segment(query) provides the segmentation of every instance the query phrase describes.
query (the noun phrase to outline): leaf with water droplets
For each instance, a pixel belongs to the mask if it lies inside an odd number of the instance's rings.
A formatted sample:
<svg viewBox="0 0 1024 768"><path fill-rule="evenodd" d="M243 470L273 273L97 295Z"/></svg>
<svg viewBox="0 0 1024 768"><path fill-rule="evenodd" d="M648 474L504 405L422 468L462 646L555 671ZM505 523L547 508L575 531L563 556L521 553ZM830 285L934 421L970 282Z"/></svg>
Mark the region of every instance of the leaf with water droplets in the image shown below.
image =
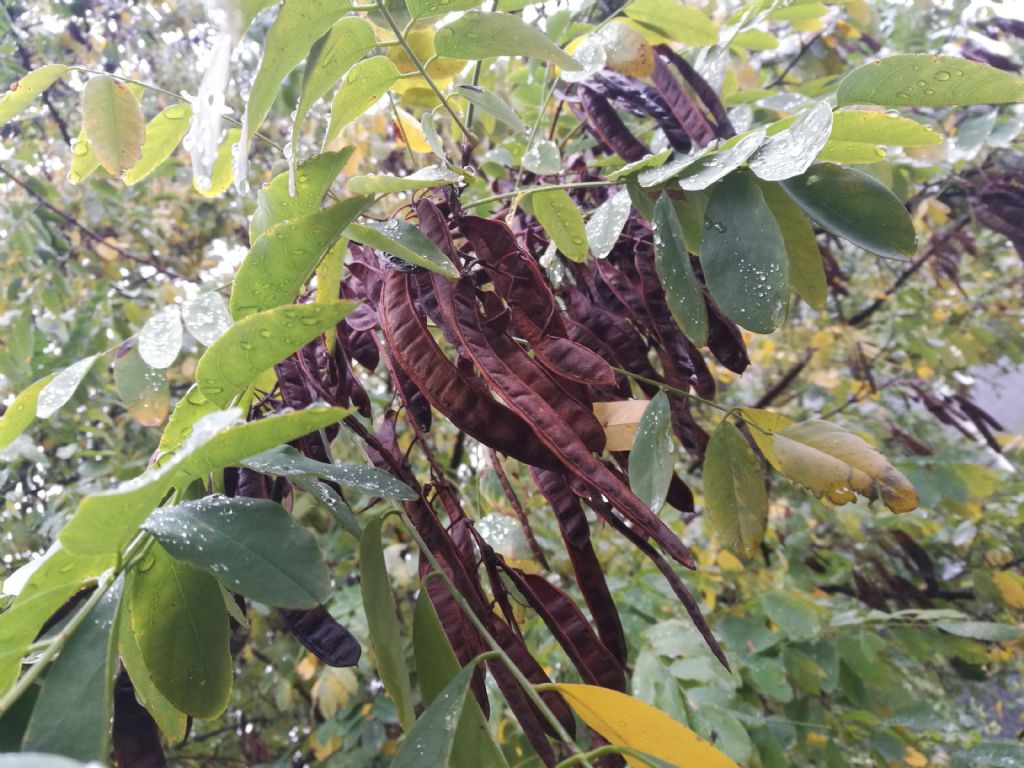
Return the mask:
<svg viewBox="0 0 1024 768"><path fill-rule="evenodd" d="M499 56L526 56L554 64L564 70L573 71L581 69L580 64L560 48L541 30L512 14L470 11L436 31L434 42L437 55L454 59L483 60Z"/></svg>
<svg viewBox="0 0 1024 768"><path fill-rule="evenodd" d="M624 11L627 16L645 27L653 30L659 34L688 46L699 47L713 45L717 40L717 32L714 25L700 9L675 0L635 0L625 6Z"/></svg>
<svg viewBox="0 0 1024 768"><path fill-rule="evenodd" d="M375 174L351 177L348 182L348 189L358 194L368 195L424 189L458 183L463 178L458 173L439 165L431 165L420 169L413 173L406 176L397 176L385 174Z"/></svg>
<svg viewBox="0 0 1024 768"><path fill-rule="evenodd" d="M776 181L799 175L806 171L829 139L833 124L832 109L827 103L819 102L807 109L788 127L768 137L750 158L748 163L751 170L762 179Z"/></svg>
<svg viewBox="0 0 1024 768"><path fill-rule="evenodd" d="M212 402L225 408L238 393L265 371L283 360L298 349L336 325L356 307L355 302L341 301L329 304L291 305L267 310L250 315L236 323L208 348L199 361L196 370L196 381L200 392Z"/></svg>
<svg viewBox="0 0 1024 768"><path fill-rule="evenodd" d="M99 355L93 355L76 362L49 378L46 383L38 393L36 405L36 417L44 419L49 418L69 401L96 360Z"/></svg>
<svg viewBox="0 0 1024 768"><path fill-rule="evenodd" d="M382 517L376 516L367 523L359 542L359 562L360 584L372 651L381 679L388 693L394 701L402 728L408 733L416 720L408 669L406 664L401 629L396 614L396 607L386 566L381 537Z"/></svg>
<svg viewBox="0 0 1024 768"><path fill-rule="evenodd" d="M783 188L809 216L825 229L857 246L886 257L901 259L916 252L917 240L911 217L899 199L879 181L865 173L833 164L823 163L812 166L805 174L782 182Z"/></svg>
<svg viewBox="0 0 1024 768"><path fill-rule="evenodd" d="M377 55L359 62L350 69L334 96L325 144L333 142L343 128L366 112L400 78L401 74L393 62L385 56Z"/></svg>
<svg viewBox="0 0 1024 768"><path fill-rule="evenodd" d="M120 578L103 596L83 622L64 644L57 658L48 670L25 733L22 748L28 752L43 751L81 760L107 761L110 744L109 724L113 706L113 685L117 670L115 619L121 598Z"/></svg>
<svg viewBox="0 0 1024 768"><path fill-rule="evenodd" d="M510 128L516 133L521 133L525 131L527 126L512 107L495 94L479 86L467 84L457 85L457 93L480 110L490 115Z"/></svg>
<svg viewBox="0 0 1024 768"><path fill-rule="evenodd" d="M629 484L634 494L656 514L663 506L673 473L674 461L674 450L669 402L664 392L658 392L648 405L640 420L629 456Z"/></svg>
<svg viewBox="0 0 1024 768"><path fill-rule="evenodd" d="M419 228L407 221L396 219L390 219L383 222L372 222L366 225L352 224L346 229L346 235L352 240L382 251L410 264L442 274L452 279L457 279L459 274L454 264Z"/></svg>
<svg viewBox="0 0 1024 768"><path fill-rule="evenodd" d="M1010 103L1024 101L1024 80L1011 74L981 63L970 61L957 57L922 54L905 54L887 57L858 67L844 77L838 86L837 99L839 106L854 104L875 104L894 107L949 106L960 105Z"/></svg>
<svg viewBox="0 0 1024 768"><path fill-rule="evenodd" d="M173 304L153 314L144 324L138 335L138 351L144 361L153 368L164 369L173 364L180 351L183 339L183 332L179 307Z"/></svg>
<svg viewBox="0 0 1024 768"><path fill-rule="evenodd" d="M898 116L895 111L881 112L849 109L834 112L831 140L877 144L892 146L923 146L941 144L944 138L942 134L925 124L912 119Z"/></svg>
<svg viewBox="0 0 1024 768"><path fill-rule="evenodd" d="M219 410L218 406L206 399L198 390L196 386L192 385L181 398L175 406L170 418L162 433L158 447L158 453L164 454L174 450L180 446L190 435L194 426L201 418Z"/></svg>
<svg viewBox="0 0 1024 768"><path fill-rule="evenodd" d="M128 185L133 185L147 177L169 158L186 134L192 112L191 106L187 104L175 104L166 108L154 117L146 126L140 159L124 175L124 182Z"/></svg>
<svg viewBox="0 0 1024 768"><path fill-rule="evenodd" d="M546 139L537 139L522 156L521 164L523 169L539 175L549 175L561 173L561 155L557 145L553 142Z"/></svg>
<svg viewBox="0 0 1024 768"><path fill-rule="evenodd" d="M200 295L183 303L181 309L181 315L186 328L198 341L207 346L212 345L230 326L232 321L227 304L223 297L214 290Z"/></svg>
<svg viewBox="0 0 1024 768"><path fill-rule="evenodd" d="M5 449L21 434L29 427L37 415L38 399L41 392L53 378L54 373L33 383L21 392L6 409L0 419L0 451Z"/></svg>
<svg viewBox="0 0 1024 768"><path fill-rule="evenodd" d="M151 367L143 360L135 346L118 349L114 363L114 378L118 393L128 412L136 421L144 426L153 427L161 425L168 415L170 394L166 374L162 371Z"/></svg>
<svg viewBox="0 0 1024 768"><path fill-rule="evenodd" d="M741 138L734 144L726 149L706 154L686 166L679 184L684 189L690 191L703 190L741 166L761 145L765 139L765 131L756 131Z"/></svg>
<svg viewBox="0 0 1024 768"><path fill-rule="evenodd" d="M238 270L233 285L230 300L231 315L237 320L269 308L291 303L297 298L327 251L344 230L362 211L369 201L361 196L343 200L328 208L274 225L260 236L253 244Z"/></svg>
<svg viewBox="0 0 1024 768"><path fill-rule="evenodd" d="M672 201L666 194L662 194L656 204L653 219L653 233L655 249L655 268L665 293L666 302L673 317L686 335L698 346L706 345L709 329L707 307L703 294L692 267L681 223Z"/></svg>
<svg viewBox="0 0 1024 768"><path fill-rule="evenodd" d="M762 182L759 186L766 202L774 215L785 244L788 260L790 281L797 294L815 309L823 310L827 297L827 282L822 258L811 223L801 209L778 184Z"/></svg>
<svg viewBox="0 0 1024 768"><path fill-rule="evenodd" d="M99 161L88 140L86 132L83 128L72 144L71 151L71 162L68 177L69 183L77 185L86 180L99 166Z"/></svg>
<svg viewBox="0 0 1024 768"><path fill-rule="evenodd" d="M157 543L130 572L125 592L131 624L148 673L159 692L180 711L197 718L214 719L223 713L230 699L233 669L229 646L229 621L220 586L215 578L172 557Z"/></svg>
<svg viewBox="0 0 1024 768"><path fill-rule="evenodd" d="M707 447L704 466L704 495L710 519L724 546L737 551L748 558L755 555L764 535L767 520L768 500L759 460L741 433L731 422L724 419L713 432Z"/></svg>
<svg viewBox="0 0 1024 768"><path fill-rule="evenodd" d="M375 497L402 500L415 500L419 496L405 483L386 472L375 467L346 463L328 463L317 461L305 456L291 446L281 446L251 457L243 465L260 473L286 477L311 476L330 481Z"/></svg>
<svg viewBox="0 0 1024 768"><path fill-rule="evenodd" d="M713 188L705 213L705 227L700 259L708 289L723 312L738 325L758 333L769 333L779 326L785 318L789 293L788 259L782 235L771 211L754 181L746 174L732 174Z"/></svg>
<svg viewBox="0 0 1024 768"><path fill-rule="evenodd" d="M644 171L657 169L663 166L668 160L672 153L672 149L670 148L661 151L655 154L648 154L639 160L629 163L614 171L610 172L607 176L608 180L613 181L620 180L635 174L639 174Z"/></svg>
<svg viewBox="0 0 1024 768"><path fill-rule="evenodd" d="M617 242L629 217L632 206L628 190L622 189L611 196L599 207L592 214L586 225L587 238L592 254L597 258L606 258Z"/></svg>
<svg viewBox="0 0 1024 768"><path fill-rule="evenodd" d="M586 260L589 252L586 229L582 215L572 199L564 189L552 189L534 193L530 199L534 214L537 220L561 253L573 262L582 262Z"/></svg>
<svg viewBox="0 0 1024 768"><path fill-rule="evenodd" d="M0 99L0 126L4 125L19 113L30 105L34 99L47 89L69 70L67 66L58 64L47 64L25 75L8 89Z"/></svg>
<svg viewBox="0 0 1024 768"><path fill-rule="evenodd" d="M234 498L215 495L155 510L141 527L152 534L173 557L214 575L226 588L269 606L292 608L312 608L328 599L330 591L330 577L315 537L294 521L286 510L275 502L263 499Z"/></svg>
<svg viewBox="0 0 1024 768"><path fill-rule="evenodd" d="M297 219L318 211L331 186L354 151L354 147L347 147L337 152L324 152L306 160L295 169L293 180L290 172L280 173L260 189L257 195L257 208L250 220L249 233L250 243L255 243L271 226L289 220Z"/></svg>
<svg viewBox="0 0 1024 768"><path fill-rule="evenodd" d="M83 125L92 148L101 164L111 175L118 177L141 158L145 132L144 118L138 101L128 86L105 75L92 77L85 86L82 97Z"/></svg>
<svg viewBox="0 0 1024 768"><path fill-rule="evenodd" d="M400 747L389 768L421 768L425 766L448 766L460 717L476 665L471 663L459 671L422 714Z"/></svg>

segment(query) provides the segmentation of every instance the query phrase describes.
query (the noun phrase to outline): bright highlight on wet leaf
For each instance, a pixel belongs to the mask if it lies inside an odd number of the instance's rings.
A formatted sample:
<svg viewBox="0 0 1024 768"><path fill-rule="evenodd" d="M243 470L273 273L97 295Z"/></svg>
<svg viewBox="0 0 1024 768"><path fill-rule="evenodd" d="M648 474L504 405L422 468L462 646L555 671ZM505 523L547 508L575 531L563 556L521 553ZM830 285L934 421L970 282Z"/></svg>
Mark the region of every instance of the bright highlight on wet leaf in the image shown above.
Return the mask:
<svg viewBox="0 0 1024 768"><path fill-rule="evenodd" d="M589 252L586 227L579 209L565 190L557 189L538 192L531 196L531 202L536 218L559 250L571 261L582 262L587 259Z"/></svg>
<svg viewBox="0 0 1024 768"><path fill-rule="evenodd" d="M892 466L886 458L862 438L825 421L815 419L790 426L775 435L774 448L779 467L785 475L820 498L826 498L834 504L843 504L854 500L856 493L871 499L879 498L895 513L914 510L918 504L918 494L905 476Z"/></svg>

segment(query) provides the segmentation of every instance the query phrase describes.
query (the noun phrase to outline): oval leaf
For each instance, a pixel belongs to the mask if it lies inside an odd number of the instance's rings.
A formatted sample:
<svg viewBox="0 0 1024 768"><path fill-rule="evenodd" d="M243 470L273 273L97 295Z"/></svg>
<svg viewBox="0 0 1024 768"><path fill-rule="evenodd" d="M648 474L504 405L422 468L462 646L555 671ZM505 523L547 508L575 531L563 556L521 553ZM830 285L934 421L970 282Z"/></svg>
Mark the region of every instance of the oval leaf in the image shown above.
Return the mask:
<svg viewBox="0 0 1024 768"><path fill-rule="evenodd" d="M652 756L672 766L699 766L703 768L739 768L734 762L714 747L700 739L697 734L663 712L629 695L605 688L576 684L555 684L554 688L561 694L580 718L610 743ZM646 768L647 763L638 758L626 755L626 761L634 768Z"/></svg>
<svg viewBox="0 0 1024 768"><path fill-rule="evenodd" d="M781 471L792 480L806 488L820 498L827 498L836 505L852 501L857 493L871 499L880 498L892 512L906 512L915 509L918 504L917 492L904 475L894 468L885 457L860 437L845 431L828 422L815 419L793 425L777 433L774 439L775 454Z"/></svg>
<svg viewBox="0 0 1024 768"><path fill-rule="evenodd" d="M184 137L188 129L192 111L191 104L176 104L165 108L146 125L140 159L124 175L124 182L129 185L139 182L155 171L172 154Z"/></svg>
<svg viewBox="0 0 1024 768"><path fill-rule="evenodd" d="M515 111L499 97L493 93L479 86L468 84L457 85L457 93L481 110L507 126L517 133L523 133L526 129L526 125Z"/></svg>
<svg viewBox="0 0 1024 768"><path fill-rule="evenodd" d="M145 138L145 127L143 115L137 99L129 87L107 76L98 76L90 79L84 88L82 97L83 125L92 148L104 169L116 178L142 158L142 149Z"/></svg>
<svg viewBox="0 0 1024 768"><path fill-rule="evenodd" d="M822 256L811 223L803 212L778 184L763 183L758 185L766 202L775 218L784 242L788 261L790 283L799 296L817 310L823 309L827 299L827 283Z"/></svg>
<svg viewBox="0 0 1024 768"><path fill-rule="evenodd" d="M940 144L944 137L930 126L892 113L857 110L841 110L833 114L831 140L877 144L892 146L922 146Z"/></svg>
<svg viewBox="0 0 1024 768"><path fill-rule="evenodd" d="M704 493L710 518L724 545L739 552L746 557L754 557L764 535L768 508L768 499L759 461L740 431L730 421L722 421L713 432L707 447L704 468Z"/></svg>
<svg viewBox="0 0 1024 768"><path fill-rule="evenodd" d="M36 416L43 419L51 417L54 413L66 404L76 392L83 379L92 367L99 355L93 355L76 362L45 380L45 384L38 393L36 400Z"/></svg>
<svg viewBox="0 0 1024 768"><path fill-rule="evenodd" d="M333 142L343 128L366 112L402 76L394 64L388 57L377 55L359 62L350 69L334 97L325 144Z"/></svg>
<svg viewBox="0 0 1024 768"><path fill-rule="evenodd" d="M806 174L781 182L787 193L822 227L864 249L882 256L901 259L916 252L917 241L911 217L897 197L879 181L865 173L832 164L824 163L812 166Z"/></svg>
<svg viewBox="0 0 1024 768"><path fill-rule="evenodd" d="M283 221L296 219L317 212L336 178L353 153L354 148L347 147L339 152L325 152L310 158L297 167L293 179L289 172L281 173L260 189L257 196L257 208L250 221L249 234L251 243L255 243L270 227Z"/></svg>
<svg viewBox="0 0 1024 768"><path fill-rule="evenodd" d="M454 264L419 228L406 220L390 219L383 222L373 222L367 225L357 224L350 225L346 231L347 236L354 241L373 247L409 263L444 275L452 279L457 279L459 274Z"/></svg>
<svg viewBox="0 0 1024 768"><path fill-rule="evenodd" d="M282 446L259 454L245 461L245 466L261 473L287 477L310 476L328 480L373 496L390 499L412 500L419 497L408 485L388 473L375 467L352 464L329 464L308 458L290 446Z"/></svg>
<svg viewBox="0 0 1024 768"><path fill-rule="evenodd" d="M506 13L489 13L477 11L470 11L437 31L434 42L437 56L458 59L479 60L500 56L526 56L555 64L563 70L576 71L582 68L576 60L567 54L540 30L516 16Z"/></svg>
<svg viewBox="0 0 1024 768"><path fill-rule="evenodd" d="M632 205L628 190L622 189L612 195L593 212L586 224L587 239L591 251L596 258L606 258L616 244L628 220Z"/></svg>
<svg viewBox="0 0 1024 768"><path fill-rule="evenodd" d="M131 624L149 675L159 692L180 711L201 719L214 719L223 713L230 699L233 668L229 647L229 622L221 587L215 578L173 558L157 544L140 564L131 572L126 593Z"/></svg>
<svg viewBox="0 0 1024 768"><path fill-rule="evenodd" d="M771 181L786 179L804 173L829 139L833 122L832 109L827 103L819 102L808 108L787 128L767 138L749 160L749 167L760 178Z"/></svg>
<svg viewBox="0 0 1024 768"><path fill-rule="evenodd" d="M229 498L215 495L155 510L142 527L153 535L172 556L213 575L228 588L267 605L295 608L312 608L326 600L330 592L330 577L315 538L295 522L284 508L269 499Z"/></svg>
<svg viewBox="0 0 1024 768"><path fill-rule="evenodd" d="M166 419L169 409L170 393L165 373L146 364L139 354L137 348L133 347L118 350L114 365L114 381L121 399L129 413L139 424L150 427L159 426Z"/></svg>
<svg viewBox="0 0 1024 768"><path fill-rule="evenodd" d="M586 260L589 252L586 229L582 215L576 205L564 189L554 189L534 193L531 198L534 214L540 224L559 250L571 261L582 262Z"/></svg>
<svg viewBox="0 0 1024 768"><path fill-rule="evenodd" d="M47 64L25 75L11 86L0 98L0 126L5 124L31 104L34 99L47 89L69 70L68 66L57 64Z"/></svg>
<svg viewBox="0 0 1024 768"><path fill-rule="evenodd" d="M686 335L698 346L703 346L707 343L708 331L708 313L702 290L693 271L679 218L670 198L663 193L655 205L653 221L653 233L655 249L655 265L658 277L664 289L666 301L673 317Z"/></svg>
<svg viewBox="0 0 1024 768"><path fill-rule="evenodd" d="M406 666L400 626L396 616L396 608L385 563L381 537L382 517L375 517L365 527L359 544L360 584L371 646L380 676L385 688L395 703L402 728L408 733L416 720L408 670Z"/></svg>
<svg viewBox="0 0 1024 768"><path fill-rule="evenodd" d="M206 346L212 345L230 326L232 322L226 301L219 293L212 291L188 300L181 305L181 314L185 327L194 338Z"/></svg>
<svg viewBox="0 0 1024 768"><path fill-rule="evenodd" d="M782 323L787 309L789 288L788 261L783 238L773 215L757 185L747 175L732 175L721 182L712 192L705 211L705 224L700 259L709 290L723 312L738 325L758 333L770 333Z"/></svg>
<svg viewBox="0 0 1024 768"><path fill-rule="evenodd" d="M273 366L341 321L356 306L354 302L340 301L328 304L302 305L279 307L250 315L232 326L201 357L196 369L196 382L200 392L210 401L226 407L236 395L265 370Z"/></svg>
<svg viewBox="0 0 1024 768"><path fill-rule="evenodd" d="M386 174L357 176L351 178L348 182L348 188L355 193L366 195L424 189L456 183L462 180L462 176L442 166L436 165L429 165L407 176L395 176Z"/></svg>
<svg viewBox="0 0 1024 768"><path fill-rule="evenodd" d="M673 473L674 459L674 448L671 427L671 414L667 397L662 390L649 403L640 420L629 456L629 483L635 495L656 513L663 507Z"/></svg>
<svg viewBox="0 0 1024 768"><path fill-rule="evenodd" d="M715 182L723 178L748 160L765 140L766 135L764 131L756 131L741 138L733 145L720 151L708 153L692 162L685 162L686 158L681 159L685 169L679 183L682 188L689 191L703 190ZM670 164L646 176L641 175L641 184L646 186L651 177L660 179L669 173Z"/></svg>
<svg viewBox="0 0 1024 768"><path fill-rule="evenodd" d="M448 766L460 717L474 671L475 665L471 664L461 669L418 719L399 749L390 768L421 768L425 766Z"/></svg>
<svg viewBox="0 0 1024 768"><path fill-rule="evenodd" d="M920 54L908 54L891 56L859 67L848 74L838 86L837 99L840 106L852 104L874 104L897 107L944 106L1007 103L1024 101L1024 80L988 65L955 57Z"/></svg>
<svg viewBox="0 0 1024 768"><path fill-rule="evenodd" d="M41 393L54 377L54 373L35 382L18 394L14 401L7 407L0 419L0 452L5 449L32 424L37 414L38 400Z"/></svg>
<svg viewBox="0 0 1024 768"><path fill-rule="evenodd" d="M144 361L153 368L165 369L172 365L180 352L183 338L180 310L177 306L169 306L153 314L144 324L138 335L138 351Z"/></svg>

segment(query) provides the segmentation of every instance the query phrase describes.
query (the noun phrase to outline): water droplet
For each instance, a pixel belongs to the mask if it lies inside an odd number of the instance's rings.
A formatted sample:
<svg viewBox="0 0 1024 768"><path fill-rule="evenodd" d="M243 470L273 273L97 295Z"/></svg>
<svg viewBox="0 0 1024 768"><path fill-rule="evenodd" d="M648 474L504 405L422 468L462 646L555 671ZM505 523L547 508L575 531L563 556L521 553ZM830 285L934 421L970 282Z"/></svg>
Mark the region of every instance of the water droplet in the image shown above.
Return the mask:
<svg viewBox="0 0 1024 768"><path fill-rule="evenodd" d="M949 72L945 71L939 71L935 73L934 78L939 81L948 81L951 76Z"/></svg>
<svg viewBox="0 0 1024 768"><path fill-rule="evenodd" d="M923 80L920 80L916 82L918 86L923 88L927 86L928 85L927 81Z"/></svg>

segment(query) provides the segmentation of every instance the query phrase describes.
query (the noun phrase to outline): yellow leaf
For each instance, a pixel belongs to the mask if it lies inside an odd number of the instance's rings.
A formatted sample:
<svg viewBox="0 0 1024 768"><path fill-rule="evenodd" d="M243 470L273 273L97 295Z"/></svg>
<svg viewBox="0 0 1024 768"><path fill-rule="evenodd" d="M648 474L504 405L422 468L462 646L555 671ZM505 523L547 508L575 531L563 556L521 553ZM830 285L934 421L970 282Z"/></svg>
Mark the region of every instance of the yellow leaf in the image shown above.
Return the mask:
<svg viewBox="0 0 1024 768"><path fill-rule="evenodd" d="M648 400L630 400L626 401L602 402L594 402L593 409L596 418L605 430L607 451L626 451L630 449L641 418L648 404Z"/></svg>
<svg viewBox="0 0 1024 768"><path fill-rule="evenodd" d="M904 763L911 768L925 768L929 762L927 757L923 754L910 746L907 746L904 756Z"/></svg>
<svg viewBox="0 0 1024 768"><path fill-rule="evenodd" d="M748 425L749 431L758 448L772 467L781 472L781 468L776 457L774 443L774 434L783 430L793 424L792 420L780 414L768 410L753 408L740 408L740 412L743 419Z"/></svg>
<svg viewBox="0 0 1024 768"><path fill-rule="evenodd" d="M606 25L595 33L595 37L604 48L607 56L606 67L629 76L643 78L650 75L654 67L654 50L641 33L631 26L619 21L615 21Z"/></svg>
<svg viewBox="0 0 1024 768"><path fill-rule="evenodd" d="M312 698L318 709L325 719L331 719L338 711L346 706L358 686L357 679L350 668L325 668L321 673L311 692Z"/></svg>
<svg viewBox="0 0 1024 768"><path fill-rule="evenodd" d="M340 750L343 744L342 738L336 734L332 734L324 741L320 741L319 737L315 734L311 737L310 746L311 750L318 761L324 761Z"/></svg>
<svg viewBox="0 0 1024 768"><path fill-rule="evenodd" d="M918 504L917 492L904 475L894 468L885 457L860 437L823 420L810 420L789 427L776 434L773 442L780 470L794 482L806 488L820 498L827 497L833 504L843 504L852 501L858 493L870 499L879 497L892 512L906 512L915 509Z"/></svg>
<svg viewBox="0 0 1024 768"><path fill-rule="evenodd" d="M823 746L828 743L829 739L825 734L815 731L807 733L806 739L807 745L818 746Z"/></svg>
<svg viewBox="0 0 1024 768"><path fill-rule="evenodd" d="M731 572L740 572L744 570L744 566L741 560L732 553L727 550L721 550L717 556L717 564L722 571Z"/></svg>
<svg viewBox="0 0 1024 768"><path fill-rule="evenodd" d="M999 591L1004 602L1011 607L1019 609L1024 609L1024 577L1010 571L1000 571L993 576L993 582Z"/></svg>
<svg viewBox="0 0 1024 768"><path fill-rule="evenodd" d="M397 123L400 136L413 152L423 154L433 152L428 142L419 122L408 111L396 106Z"/></svg>
<svg viewBox="0 0 1024 768"><path fill-rule="evenodd" d="M659 759L679 768L738 768L737 764L717 749L699 738L697 734L663 712L635 698L610 689L578 684L556 684L556 688L585 723L612 744L630 748ZM626 761L634 768L646 768L646 764L638 759L626 756Z"/></svg>

